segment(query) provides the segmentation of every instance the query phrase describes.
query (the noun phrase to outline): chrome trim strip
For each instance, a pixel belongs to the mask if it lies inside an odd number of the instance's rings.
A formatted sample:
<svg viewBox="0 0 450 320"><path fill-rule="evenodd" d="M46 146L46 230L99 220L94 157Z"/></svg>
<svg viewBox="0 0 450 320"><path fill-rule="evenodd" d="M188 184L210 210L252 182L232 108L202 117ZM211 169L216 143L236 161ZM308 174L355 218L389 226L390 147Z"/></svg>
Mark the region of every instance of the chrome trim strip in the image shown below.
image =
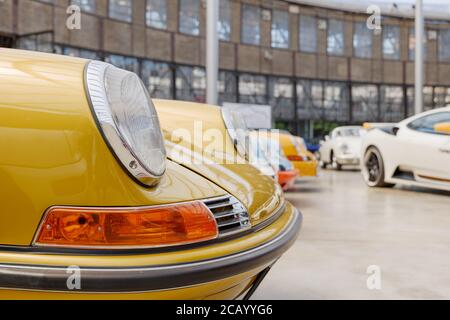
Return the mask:
<svg viewBox="0 0 450 320"><path fill-rule="evenodd" d="M104 81L105 77L105 73L108 68L113 67L112 65L99 61L90 61L86 67L85 74L86 90L94 118L105 141L110 149L124 169L128 173L141 184L150 187L156 184L164 172L160 175L155 175L150 169L146 167L132 149L132 148L121 134L114 119L112 111L109 105Z"/></svg>

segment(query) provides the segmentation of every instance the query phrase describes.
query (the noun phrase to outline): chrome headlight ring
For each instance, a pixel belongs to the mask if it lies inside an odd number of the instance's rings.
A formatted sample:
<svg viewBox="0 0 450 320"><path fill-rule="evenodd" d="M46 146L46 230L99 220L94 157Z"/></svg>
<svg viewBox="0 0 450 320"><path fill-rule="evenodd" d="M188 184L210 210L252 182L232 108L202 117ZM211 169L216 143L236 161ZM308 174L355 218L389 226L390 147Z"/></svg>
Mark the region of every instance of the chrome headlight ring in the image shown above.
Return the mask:
<svg viewBox="0 0 450 320"><path fill-rule="evenodd" d="M90 61L87 66L85 75L87 92L94 117L106 143L125 170L129 174L138 182L147 187L155 185L164 173L166 154L164 143L156 110L143 84L136 74L115 67L109 64L98 61Z"/></svg>

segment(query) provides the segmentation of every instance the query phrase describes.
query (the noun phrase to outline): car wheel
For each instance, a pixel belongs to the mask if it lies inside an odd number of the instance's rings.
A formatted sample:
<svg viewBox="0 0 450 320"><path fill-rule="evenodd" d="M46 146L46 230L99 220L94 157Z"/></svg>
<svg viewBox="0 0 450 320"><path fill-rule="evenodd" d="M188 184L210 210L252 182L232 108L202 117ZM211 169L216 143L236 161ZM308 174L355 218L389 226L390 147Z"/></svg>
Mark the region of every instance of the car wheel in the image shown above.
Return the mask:
<svg viewBox="0 0 450 320"><path fill-rule="evenodd" d="M322 169L326 169L327 167L327 163L323 160L321 160L320 163L320 165Z"/></svg>
<svg viewBox="0 0 450 320"><path fill-rule="evenodd" d="M395 185L389 184L385 182L384 162L380 152L376 147L370 147L365 153L362 165L362 171L364 179L367 185L371 187L391 187Z"/></svg>
<svg viewBox="0 0 450 320"><path fill-rule="evenodd" d="M333 151L331 151L331 155L330 156L331 160L332 168L338 170L339 172L342 168L342 165L337 162L337 159Z"/></svg>

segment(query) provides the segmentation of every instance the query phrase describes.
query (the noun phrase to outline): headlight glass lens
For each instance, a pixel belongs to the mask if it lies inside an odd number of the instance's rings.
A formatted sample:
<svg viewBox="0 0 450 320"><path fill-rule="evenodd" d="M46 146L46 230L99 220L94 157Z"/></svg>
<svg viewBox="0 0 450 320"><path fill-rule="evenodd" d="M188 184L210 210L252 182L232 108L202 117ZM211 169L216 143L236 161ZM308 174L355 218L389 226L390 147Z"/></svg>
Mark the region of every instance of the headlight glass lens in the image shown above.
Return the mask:
<svg viewBox="0 0 450 320"><path fill-rule="evenodd" d="M148 186L155 184L158 178L164 173L166 164L166 153L157 113L146 89L136 74L123 70L99 61L93 61L88 64L87 77L87 84L94 112L104 135L108 143L125 168L140 182Z"/></svg>

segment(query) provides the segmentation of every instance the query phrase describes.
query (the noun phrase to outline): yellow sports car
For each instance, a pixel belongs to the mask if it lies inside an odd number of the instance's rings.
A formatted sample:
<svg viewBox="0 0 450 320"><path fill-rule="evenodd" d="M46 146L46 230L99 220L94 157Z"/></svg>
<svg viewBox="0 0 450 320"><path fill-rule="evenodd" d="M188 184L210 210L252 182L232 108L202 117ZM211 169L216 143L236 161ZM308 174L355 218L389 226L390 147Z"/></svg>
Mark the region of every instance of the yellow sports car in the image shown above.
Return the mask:
<svg viewBox="0 0 450 320"><path fill-rule="evenodd" d="M279 140L284 152L289 161L291 161L294 166L299 172L300 177L311 176L317 176L318 170L318 162L316 158L312 153L308 151L302 138L294 136L289 133L285 132L279 132Z"/></svg>
<svg viewBox="0 0 450 320"><path fill-rule="evenodd" d="M301 214L283 198L282 192L273 179L257 174L257 170L245 161L245 151L236 152L234 144L240 141L238 135L225 141L232 146L239 164L214 161L214 153L233 154L219 147L202 161L187 161L182 157L188 153L195 159L204 152L202 142L182 140L189 132L188 128L199 119L205 128L215 128L216 132L226 132L235 123L222 117L219 108L168 101L156 101L156 107L161 115L163 134L155 107L140 79L133 73L119 69L103 62L17 50L0 49L0 264L0 299L226 299L250 296L273 264L295 241L301 225ZM184 136L178 129L185 127Z"/></svg>

